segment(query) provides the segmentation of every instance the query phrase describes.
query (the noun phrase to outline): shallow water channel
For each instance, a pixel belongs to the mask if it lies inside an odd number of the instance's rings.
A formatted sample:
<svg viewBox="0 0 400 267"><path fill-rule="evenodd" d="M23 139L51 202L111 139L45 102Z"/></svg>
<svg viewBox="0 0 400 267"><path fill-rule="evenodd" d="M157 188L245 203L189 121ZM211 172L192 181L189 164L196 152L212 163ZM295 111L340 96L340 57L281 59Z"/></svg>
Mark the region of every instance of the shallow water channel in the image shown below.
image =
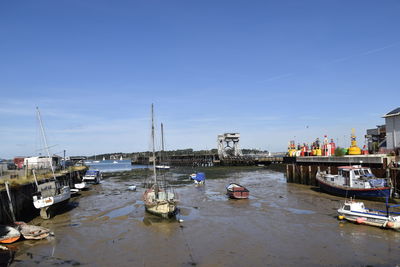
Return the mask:
<svg viewBox="0 0 400 267"><path fill-rule="evenodd" d="M138 184L142 181L111 177L71 200L68 210L47 221L36 217L31 223L49 228L56 234L53 239L38 241L24 241L14 244L16 252L12 266L41 265L136 266L192 266L286 266L290 265L307 266L323 265L384 266L400 264L400 233L394 231L337 221L336 211L342 198L328 195L303 185L287 184L283 173L264 169L260 169L253 171L235 171L227 178L207 179L205 186L196 186L190 183L176 186L175 191L179 195L180 223L175 220L166 221L145 213L141 197L144 189L139 186L136 192L127 190L128 185ZM247 200L231 200L226 197L226 185L231 182L236 182L245 186L250 190L251 197ZM383 203L366 202L367 206L383 207Z"/></svg>

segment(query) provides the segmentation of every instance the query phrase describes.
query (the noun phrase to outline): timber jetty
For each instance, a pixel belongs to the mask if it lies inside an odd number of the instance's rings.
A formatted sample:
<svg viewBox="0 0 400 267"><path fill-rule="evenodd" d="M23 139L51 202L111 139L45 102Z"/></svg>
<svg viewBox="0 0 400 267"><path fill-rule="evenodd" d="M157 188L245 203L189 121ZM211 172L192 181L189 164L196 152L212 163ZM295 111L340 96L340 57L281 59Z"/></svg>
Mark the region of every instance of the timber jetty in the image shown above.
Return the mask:
<svg viewBox="0 0 400 267"><path fill-rule="evenodd" d="M172 166L191 166L195 167L200 166L204 167L211 166L248 166L264 164L264 165L274 163L284 163L284 159L283 155L269 156L249 155L225 157L221 157L216 153L205 153L203 154L188 154L172 155L168 156L168 163ZM141 154L143 155L135 155L132 160L132 164L150 165L150 156Z"/></svg>

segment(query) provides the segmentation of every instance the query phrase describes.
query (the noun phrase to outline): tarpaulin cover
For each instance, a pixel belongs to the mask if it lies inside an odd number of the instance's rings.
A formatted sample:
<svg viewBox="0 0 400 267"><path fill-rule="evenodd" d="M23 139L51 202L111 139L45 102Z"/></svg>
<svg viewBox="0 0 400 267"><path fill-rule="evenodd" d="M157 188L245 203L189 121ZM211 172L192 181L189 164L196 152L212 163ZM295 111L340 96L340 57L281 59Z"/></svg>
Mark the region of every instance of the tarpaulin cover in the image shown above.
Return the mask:
<svg viewBox="0 0 400 267"><path fill-rule="evenodd" d="M206 178L204 173L200 172L198 173L196 173L196 177L193 178L194 180L199 181L204 181Z"/></svg>

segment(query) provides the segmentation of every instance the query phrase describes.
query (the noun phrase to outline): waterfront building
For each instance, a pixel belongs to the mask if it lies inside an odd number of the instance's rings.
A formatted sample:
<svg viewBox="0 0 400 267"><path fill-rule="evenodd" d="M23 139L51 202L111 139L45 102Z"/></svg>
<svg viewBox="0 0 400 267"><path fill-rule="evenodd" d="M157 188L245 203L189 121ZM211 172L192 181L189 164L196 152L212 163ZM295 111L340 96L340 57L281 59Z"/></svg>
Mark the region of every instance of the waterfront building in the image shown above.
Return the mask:
<svg viewBox="0 0 400 267"><path fill-rule="evenodd" d="M388 151L392 151L400 148L400 107L399 107L389 112L382 117L385 118L386 130L386 137L387 149Z"/></svg>

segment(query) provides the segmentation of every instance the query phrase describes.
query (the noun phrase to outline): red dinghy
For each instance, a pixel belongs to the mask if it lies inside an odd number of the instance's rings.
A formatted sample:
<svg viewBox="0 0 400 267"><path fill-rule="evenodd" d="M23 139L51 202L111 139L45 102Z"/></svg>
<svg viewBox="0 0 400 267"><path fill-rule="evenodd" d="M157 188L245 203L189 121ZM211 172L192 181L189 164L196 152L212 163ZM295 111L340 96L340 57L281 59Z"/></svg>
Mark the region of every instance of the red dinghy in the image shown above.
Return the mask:
<svg viewBox="0 0 400 267"><path fill-rule="evenodd" d="M240 185L235 183L232 183L227 186L227 194L230 198L235 199L247 199L249 196L249 190L244 187Z"/></svg>
<svg viewBox="0 0 400 267"><path fill-rule="evenodd" d="M12 243L16 241L20 238L20 232L12 227L10 226L0 225L0 243L5 243L7 244Z"/></svg>

